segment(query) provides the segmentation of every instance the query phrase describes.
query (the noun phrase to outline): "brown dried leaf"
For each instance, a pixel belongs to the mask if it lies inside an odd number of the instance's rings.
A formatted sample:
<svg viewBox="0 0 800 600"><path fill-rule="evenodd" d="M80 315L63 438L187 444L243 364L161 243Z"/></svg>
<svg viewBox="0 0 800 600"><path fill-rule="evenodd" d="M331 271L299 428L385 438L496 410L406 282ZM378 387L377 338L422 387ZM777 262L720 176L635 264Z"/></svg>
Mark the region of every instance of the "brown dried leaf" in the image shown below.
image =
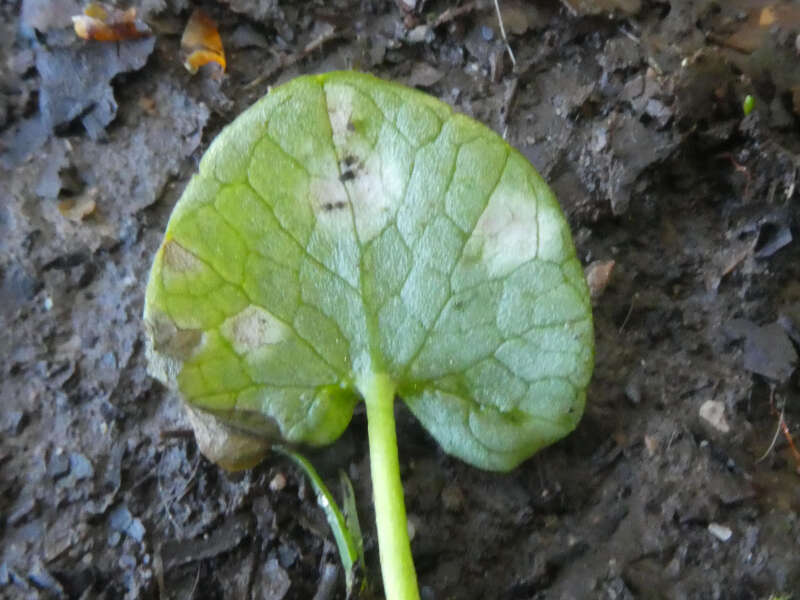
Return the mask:
<svg viewBox="0 0 800 600"><path fill-rule="evenodd" d="M607 260L598 260L594 261L586 267L585 274L590 291L590 295L592 299L599 298L606 288L608 284L616 262L612 259Z"/></svg>

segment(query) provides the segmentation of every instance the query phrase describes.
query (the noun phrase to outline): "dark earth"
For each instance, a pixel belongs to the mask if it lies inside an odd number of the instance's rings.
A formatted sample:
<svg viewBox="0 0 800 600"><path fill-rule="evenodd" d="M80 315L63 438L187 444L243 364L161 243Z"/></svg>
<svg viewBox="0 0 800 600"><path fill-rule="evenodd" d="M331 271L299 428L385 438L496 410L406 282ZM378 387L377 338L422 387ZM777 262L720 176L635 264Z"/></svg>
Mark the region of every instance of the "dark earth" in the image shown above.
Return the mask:
<svg viewBox="0 0 800 600"><path fill-rule="evenodd" d="M800 436L800 379L795 371L800 333L800 4L775 0L499 0L507 49L492 0L447 3L440 0L231 0L199 3L218 24L228 63L224 77L213 63L192 76L182 65L180 38L193 7L187 0L139 0L132 3L152 36L120 43L78 40L69 19L83 8L76 0L3 1L0 6L0 598L247 598L277 600L345 598L344 580L332 536L305 476L277 454L245 473L230 475L200 456L178 399L146 374L141 316L148 269L171 210L208 144L225 124L274 86L300 74L355 68L423 89L496 130L526 155L552 185L565 210L595 293L596 369L584 418L575 433L504 476L477 470L445 455L398 402L398 422L402 473L423 599L765 599L800 595L800 465L789 439ZM361 411L339 443L307 455L332 485L343 468L354 482L365 540L369 580L376 598L382 593L370 493L366 422ZM755 104L747 116L742 106L748 94Z"/></svg>

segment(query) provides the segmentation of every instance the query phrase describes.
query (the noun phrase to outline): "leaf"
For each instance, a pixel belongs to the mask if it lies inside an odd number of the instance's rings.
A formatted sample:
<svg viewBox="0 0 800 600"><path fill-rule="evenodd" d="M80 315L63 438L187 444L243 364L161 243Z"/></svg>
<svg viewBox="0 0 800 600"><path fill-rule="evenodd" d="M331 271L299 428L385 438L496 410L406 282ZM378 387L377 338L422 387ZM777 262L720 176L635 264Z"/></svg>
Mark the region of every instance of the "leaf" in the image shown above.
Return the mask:
<svg viewBox="0 0 800 600"><path fill-rule="evenodd" d="M227 127L210 147L172 215L148 282L145 311L151 372L179 391L185 401L241 430L294 443L321 445L334 441L347 426L368 380L386 373L408 407L447 452L486 470L507 470L572 430L580 419L593 363L593 334L588 290L564 218L552 193L525 158L487 128L422 93L363 74L338 72L298 78L273 90Z"/></svg>
<svg viewBox="0 0 800 600"><path fill-rule="evenodd" d="M343 494L343 511L339 508L333 496L312 464L301 454L289 448L275 444L274 449L292 460L306 475L309 479L316 495L317 503L323 511L334 536L345 576L347 597L351 598L357 579L364 569L363 541L357 515L355 511L355 501L351 483L345 474L341 472L341 478Z"/></svg>

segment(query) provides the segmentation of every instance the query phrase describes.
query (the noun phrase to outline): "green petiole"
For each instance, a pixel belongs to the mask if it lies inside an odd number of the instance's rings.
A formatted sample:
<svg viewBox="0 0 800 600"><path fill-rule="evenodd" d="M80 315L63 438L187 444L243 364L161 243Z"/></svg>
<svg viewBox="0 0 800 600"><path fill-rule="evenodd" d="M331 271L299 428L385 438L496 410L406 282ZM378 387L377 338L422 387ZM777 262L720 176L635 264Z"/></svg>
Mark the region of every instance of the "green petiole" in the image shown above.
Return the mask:
<svg viewBox="0 0 800 600"><path fill-rule="evenodd" d="M394 384L386 374L377 374L365 379L360 387L365 400L367 412L371 473L384 590L387 600L419 600L416 574L411 553L403 491L400 475L394 413Z"/></svg>

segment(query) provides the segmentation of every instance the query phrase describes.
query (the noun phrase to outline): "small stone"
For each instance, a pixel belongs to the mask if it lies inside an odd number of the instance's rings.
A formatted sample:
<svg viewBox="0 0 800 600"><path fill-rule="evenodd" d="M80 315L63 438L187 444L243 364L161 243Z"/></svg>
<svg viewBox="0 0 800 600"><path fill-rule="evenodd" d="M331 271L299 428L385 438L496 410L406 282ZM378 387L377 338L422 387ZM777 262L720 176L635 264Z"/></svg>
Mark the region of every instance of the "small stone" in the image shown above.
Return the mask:
<svg viewBox="0 0 800 600"><path fill-rule="evenodd" d="M8 570L7 564L4 562L0 564L0 586L4 586L10 584L10 576Z"/></svg>
<svg viewBox="0 0 800 600"><path fill-rule="evenodd" d="M486 42L494 40L494 33L493 29L483 24L480 29L481 36Z"/></svg>
<svg viewBox="0 0 800 600"><path fill-rule="evenodd" d="M121 534L117 531L113 531L115 532L112 532L108 539L108 545L112 547L115 547L120 543L121 539Z"/></svg>
<svg viewBox="0 0 800 600"><path fill-rule="evenodd" d="M71 472L75 479L76 480L80 480L93 477L94 473L93 467L91 463L83 454L77 453L71 453L69 459Z"/></svg>
<svg viewBox="0 0 800 600"><path fill-rule="evenodd" d="M109 526L114 530L122 532L126 532L133 521L133 518L127 506L123 504L112 511L109 517Z"/></svg>
<svg viewBox="0 0 800 600"><path fill-rule="evenodd" d="M21 411L9 411L6 415L3 428L5 432L6 432L13 436L19 435L24 429L28 422L27 415Z"/></svg>
<svg viewBox="0 0 800 600"><path fill-rule="evenodd" d="M43 542L44 558L48 563L59 558L73 546L81 535L81 531L62 521L58 521L55 525L48 529L45 533Z"/></svg>
<svg viewBox="0 0 800 600"><path fill-rule="evenodd" d="M416 535L417 528L415 524L416 518L410 514L407 519L407 530L409 541L413 541Z"/></svg>
<svg viewBox="0 0 800 600"><path fill-rule="evenodd" d="M731 538L733 533L731 529L726 526L713 522L708 524L708 531L715 537L721 541L726 542Z"/></svg>
<svg viewBox="0 0 800 600"><path fill-rule="evenodd" d="M142 541L145 533L145 529L140 519L137 518L132 520L128 528L126 529L126 533L132 538L138 542Z"/></svg>
<svg viewBox="0 0 800 600"><path fill-rule="evenodd" d="M625 396L633 405L637 405L641 403L642 398L641 387L638 378L632 378L626 383L625 390Z"/></svg>
<svg viewBox="0 0 800 600"><path fill-rule="evenodd" d="M274 492L282 491L286 486L287 482L286 478L284 474L279 472L272 479L269 484L269 489Z"/></svg>
<svg viewBox="0 0 800 600"><path fill-rule="evenodd" d="M613 270L615 266L615 262L612 258L608 260L597 260L588 265L585 270L585 275L590 291L590 295L592 299L597 299L602 295L608 285Z"/></svg>
<svg viewBox="0 0 800 600"><path fill-rule="evenodd" d="M286 544L281 544L278 548L278 560L281 567L288 570L297 560L299 555L296 549Z"/></svg>
<svg viewBox="0 0 800 600"><path fill-rule="evenodd" d="M450 512L459 512L463 509L464 501L464 496L460 487L454 484L448 484L442 489L441 496L442 503L445 509Z"/></svg>
<svg viewBox="0 0 800 600"><path fill-rule="evenodd" d="M430 26L426 25L419 25L408 32L407 39L408 43L422 43L426 41L432 32Z"/></svg>
<svg viewBox="0 0 800 600"><path fill-rule="evenodd" d="M261 570L261 584L260 588L261 592L260 598L264 600L282 600L286 595L291 585L291 581L287 573L280 565L277 559L271 557L264 565Z"/></svg>
<svg viewBox="0 0 800 600"><path fill-rule="evenodd" d="M70 466L69 456L65 454L62 448L56 448L51 452L47 467L47 474L53 479L57 479L64 476L69 472Z"/></svg>
<svg viewBox="0 0 800 600"><path fill-rule="evenodd" d="M644 435L643 440L646 448L650 456L654 456L658 449L658 441L652 436L648 435Z"/></svg>
<svg viewBox="0 0 800 600"><path fill-rule="evenodd" d="M136 565L136 558L132 555L127 553L122 555L119 559L118 563L119 567L125 570L131 570L135 569Z"/></svg>
<svg viewBox="0 0 800 600"><path fill-rule="evenodd" d="M13 526L23 521L25 517L33 511L36 507L37 502L35 497L29 496L17 502L7 519L7 523Z"/></svg>
<svg viewBox="0 0 800 600"><path fill-rule="evenodd" d="M722 433L726 434L730 432L730 427L725 417L725 410L724 403L720 401L706 400L701 406L699 412L699 416L712 427Z"/></svg>
<svg viewBox="0 0 800 600"><path fill-rule="evenodd" d="M58 580L53 577L42 562L41 559L37 559L36 563L28 574L28 578L38 589L45 590L52 592L57 597L64 597L66 596L62 587Z"/></svg>

